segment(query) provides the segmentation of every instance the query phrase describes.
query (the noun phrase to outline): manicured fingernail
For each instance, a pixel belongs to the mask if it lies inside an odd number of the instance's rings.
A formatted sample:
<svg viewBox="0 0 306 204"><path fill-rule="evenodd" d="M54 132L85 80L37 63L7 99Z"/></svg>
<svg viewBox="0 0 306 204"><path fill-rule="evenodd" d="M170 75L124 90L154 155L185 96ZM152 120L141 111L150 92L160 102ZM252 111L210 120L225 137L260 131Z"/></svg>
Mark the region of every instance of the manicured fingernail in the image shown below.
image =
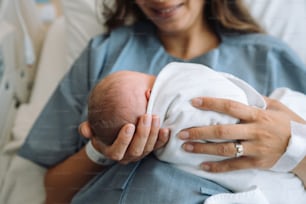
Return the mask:
<svg viewBox="0 0 306 204"><path fill-rule="evenodd" d="M193 106L197 107L202 106L203 102L204 101L200 98L193 98L195 99L191 99L193 100L191 101Z"/></svg>
<svg viewBox="0 0 306 204"><path fill-rule="evenodd" d="M183 144L183 149L187 151L192 151L194 149L193 145L189 144Z"/></svg>
<svg viewBox="0 0 306 204"><path fill-rule="evenodd" d="M143 124L146 126L150 126L151 125L151 121L152 117L148 115L145 115L143 119Z"/></svg>
<svg viewBox="0 0 306 204"><path fill-rule="evenodd" d="M185 131L183 131L179 133L178 136L180 139L188 139L189 137L189 132Z"/></svg>
<svg viewBox="0 0 306 204"><path fill-rule="evenodd" d="M133 135L134 133L135 128L134 125L129 125L125 130L126 134L129 135Z"/></svg>
<svg viewBox="0 0 306 204"><path fill-rule="evenodd" d="M205 171L210 171L210 166L206 164L202 164L201 163L200 168Z"/></svg>

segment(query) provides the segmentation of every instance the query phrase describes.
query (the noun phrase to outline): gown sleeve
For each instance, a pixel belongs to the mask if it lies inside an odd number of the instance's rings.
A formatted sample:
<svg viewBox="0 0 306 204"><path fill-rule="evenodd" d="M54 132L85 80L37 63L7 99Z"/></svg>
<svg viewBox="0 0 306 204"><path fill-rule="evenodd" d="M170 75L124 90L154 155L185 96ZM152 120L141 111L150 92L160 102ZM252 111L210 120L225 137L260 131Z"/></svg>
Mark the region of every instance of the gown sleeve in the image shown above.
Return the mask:
<svg viewBox="0 0 306 204"><path fill-rule="evenodd" d="M41 166L48 168L64 160L75 153L84 145L86 141L78 132L78 127L82 120L86 118L87 100L88 95L91 88L96 81L98 75L102 70L106 55L106 51L108 42L102 36L98 39L92 40L73 65L70 70L64 77L54 92L38 118L36 121L23 145L19 151L19 155L34 162Z"/></svg>

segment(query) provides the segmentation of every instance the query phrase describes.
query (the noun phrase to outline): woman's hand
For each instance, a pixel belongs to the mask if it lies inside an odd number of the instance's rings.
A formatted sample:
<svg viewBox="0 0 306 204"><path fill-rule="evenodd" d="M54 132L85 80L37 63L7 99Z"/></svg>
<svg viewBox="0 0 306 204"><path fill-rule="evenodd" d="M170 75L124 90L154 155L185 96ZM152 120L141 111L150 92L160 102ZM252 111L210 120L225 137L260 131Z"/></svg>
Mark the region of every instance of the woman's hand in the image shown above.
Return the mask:
<svg viewBox="0 0 306 204"><path fill-rule="evenodd" d="M117 137L117 138L111 146L108 146L97 140L96 137L93 137L91 130L87 121L82 123L80 126L80 133L87 138L92 139L93 144L95 148L107 157L111 159L119 162L125 164L141 159L147 155L154 150L160 148L166 144L169 138L169 129L160 129L160 121L158 116L144 115L140 117L136 128L133 124L127 124L122 127Z"/></svg>
<svg viewBox="0 0 306 204"><path fill-rule="evenodd" d="M290 121L305 123L305 121L278 101L266 98L267 106L266 110L259 109L255 107L248 106L234 101L224 99L208 98L195 98L192 102L194 106L203 110L209 110L227 114L240 119L240 124L223 125L219 125L191 128L180 132L179 136L181 139L188 140L182 147L187 151L197 153L217 155L230 157L232 158L217 162L206 162L201 165L202 170L213 172L223 172L227 171L252 168L267 169L272 167L285 151L291 134ZM240 141L243 147L243 156L235 158L237 151L234 142L208 143L203 143L193 142L189 140L210 140L208 139L233 140Z"/></svg>

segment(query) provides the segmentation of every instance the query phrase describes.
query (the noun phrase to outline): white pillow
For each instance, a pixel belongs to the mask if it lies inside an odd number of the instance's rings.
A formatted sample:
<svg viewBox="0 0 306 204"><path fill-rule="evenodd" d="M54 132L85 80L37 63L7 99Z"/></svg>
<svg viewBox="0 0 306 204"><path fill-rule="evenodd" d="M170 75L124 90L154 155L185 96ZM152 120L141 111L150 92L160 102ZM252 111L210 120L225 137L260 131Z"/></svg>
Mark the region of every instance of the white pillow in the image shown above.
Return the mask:
<svg viewBox="0 0 306 204"><path fill-rule="evenodd" d="M285 42L300 56L305 64L306 62L306 4L306 0L291 0L290 2L287 0L244 0L247 6L251 13L254 17L265 29L268 33L283 40Z"/></svg>
<svg viewBox="0 0 306 204"><path fill-rule="evenodd" d="M100 33L105 32L105 28L103 26L103 20L99 17L98 12L102 12L101 8L101 3L106 1L94 0L61 0L63 12L64 14L67 26L66 25L68 40L67 44L68 48L68 64L71 65L75 59L79 56L82 51L86 46L89 40L94 36Z"/></svg>
<svg viewBox="0 0 306 204"><path fill-rule="evenodd" d="M27 38L28 42L24 43L29 43L25 49L26 59L27 64L33 64L35 60L36 56L40 51L45 32L44 31L44 27L41 20L40 21L39 15L36 4L35 4L34 0L21 1L19 0L2 0L1 4L0 15L4 19L9 22L16 27L20 34L24 39Z"/></svg>
<svg viewBox="0 0 306 204"><path fill-rule="evenodd" d="M251 13L260 24L266 29L268 33L283 40L297 52L306 64L306 45L305 41L306 31L306 26L305 22L306 18L306 0L291 0L289 4L287 0L244 0ZM103 20L99 19L96 14L101 12L101 2L109 2L105 0L62 0L62 4L67 23L67 31L70 38L68 42L69 57L68 58L70 64L74 61L85 47L91 37L106 30L102 26Z"/></svg>
<svg viewBox="0 0 306 204"><path fill-rule="evenodd" d="M20 102L27 102L28 98L30 94L30 88L33 82L35 76L37 65L39 53L41 48L44 37L44 27L38 16L37 7L34 0L20 1L22 0L2 0L0 8L0 17L8 22L15 27L17 32L16 41L17 47L15 56L17 77L16 84L16 96Z"/></svg>

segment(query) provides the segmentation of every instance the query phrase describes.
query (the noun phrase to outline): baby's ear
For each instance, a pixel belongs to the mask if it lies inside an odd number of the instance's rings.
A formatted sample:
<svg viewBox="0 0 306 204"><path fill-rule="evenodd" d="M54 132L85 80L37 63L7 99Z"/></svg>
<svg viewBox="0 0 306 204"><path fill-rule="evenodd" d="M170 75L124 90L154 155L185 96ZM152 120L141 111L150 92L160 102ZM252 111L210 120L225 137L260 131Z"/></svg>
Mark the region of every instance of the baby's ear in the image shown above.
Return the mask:
<svg viewBox="0 0 306 204"><path fill-rule="evenodd" d="M145 95L147 100L149 100L151 94L151 90L153 89L148 89L147 91L146 89Z"/></svg>
<svg viewBox="0 0 306 204"><path fill-rule="evenodd" d="M91 125L87 122L89 121L84 121L86 122L82 122L79 126L79 133L84 137L88 139L91 139L93 136L90 126Z"/></svg>

